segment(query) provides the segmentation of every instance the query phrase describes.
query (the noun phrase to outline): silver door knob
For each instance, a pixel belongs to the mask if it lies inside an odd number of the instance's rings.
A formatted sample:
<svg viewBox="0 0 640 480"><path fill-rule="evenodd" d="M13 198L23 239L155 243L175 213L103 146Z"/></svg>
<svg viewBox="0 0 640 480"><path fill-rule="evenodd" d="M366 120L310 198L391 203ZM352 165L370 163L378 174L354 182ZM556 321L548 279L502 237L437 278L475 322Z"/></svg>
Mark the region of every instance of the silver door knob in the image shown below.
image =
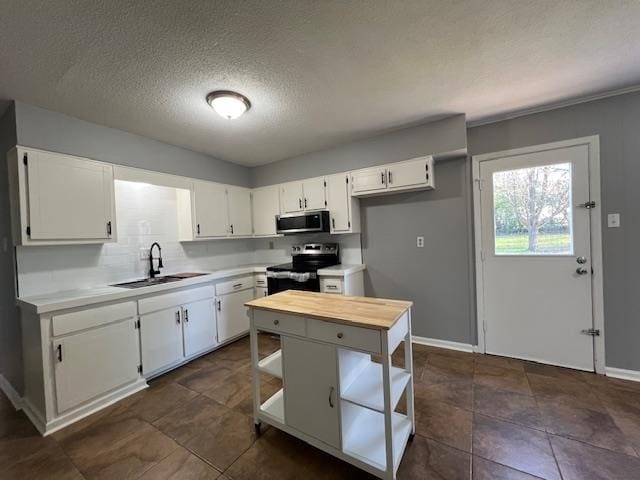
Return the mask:
<svg viewBox="0 0 640 480"><path fill-rule="evenodd" d="M579 264L586 264L587 262L587 258L584 256L580 256L576 258L576 262Z"/></svg>
<svg viewBox="0 0 640 480"><path fill-rule="evenodd" d="M576 273L579 275L584 275L588 274L588 270L586 268L582 267L578 267L576 270Z"/></svg>

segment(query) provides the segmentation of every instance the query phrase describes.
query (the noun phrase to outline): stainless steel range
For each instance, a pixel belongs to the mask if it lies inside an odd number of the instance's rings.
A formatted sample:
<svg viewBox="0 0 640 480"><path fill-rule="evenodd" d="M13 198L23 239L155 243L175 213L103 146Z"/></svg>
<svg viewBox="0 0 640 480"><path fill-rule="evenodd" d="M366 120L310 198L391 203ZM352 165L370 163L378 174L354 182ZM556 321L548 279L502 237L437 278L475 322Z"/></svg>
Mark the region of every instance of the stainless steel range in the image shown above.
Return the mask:
<svg viewBox="0 0 640 480"><path fill-rule="evenodd" d="M325 268L339 263L339 249L337 243L314 243L310 244L292 246L292 262L267 268L268 295L291 289L295 290L320 291L320 283L317 274L318 269Z"/></svg>

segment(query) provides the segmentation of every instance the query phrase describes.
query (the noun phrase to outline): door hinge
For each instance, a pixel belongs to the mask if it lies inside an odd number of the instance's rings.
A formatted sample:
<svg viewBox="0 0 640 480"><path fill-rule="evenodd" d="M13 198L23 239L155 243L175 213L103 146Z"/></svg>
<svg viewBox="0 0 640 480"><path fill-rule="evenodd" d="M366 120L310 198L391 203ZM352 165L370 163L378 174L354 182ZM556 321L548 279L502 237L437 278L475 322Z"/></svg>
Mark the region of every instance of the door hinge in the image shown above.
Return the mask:
<svg viewBox="0 0 640 480"><path fill-rule="evenodd" d="M30 236L31 234L31 230L30 226L27 226L26 228L26 232L27 236Z"/></svg>
<svg viewBox="0 0 640 480"><path fill-rule="evenodd" d="M579 205L579 207L582 207L588 209L592 209L596 207L596 202L594 201L589 201Z"/></svg>
<svg viewBox="0 0 640 480"><path fill-rule="evenodd" d="M138 373L141 374L142 374L143 370L143 368L142 364L139 364L137 368Z"/></svg>
<svg viewBox="0 0 640 480"><path fill-rule="evenodd" d="M134 322L134 329L140 329L140 321L139 319L135 321Z"/></svg>
<svg viewBox="0 0 640 480"><path fill-rule="evenodd" d="M23 163L24 165L28 165L28 156L26 152L23 157Z"/></svg>
<svg viewBox="0 0 640 480"><path fill-rule="evenodd" d="M591 328L587 329L581 330L581 333L585 335L594 336L600 336L600 330L598 329Z"/></svg>

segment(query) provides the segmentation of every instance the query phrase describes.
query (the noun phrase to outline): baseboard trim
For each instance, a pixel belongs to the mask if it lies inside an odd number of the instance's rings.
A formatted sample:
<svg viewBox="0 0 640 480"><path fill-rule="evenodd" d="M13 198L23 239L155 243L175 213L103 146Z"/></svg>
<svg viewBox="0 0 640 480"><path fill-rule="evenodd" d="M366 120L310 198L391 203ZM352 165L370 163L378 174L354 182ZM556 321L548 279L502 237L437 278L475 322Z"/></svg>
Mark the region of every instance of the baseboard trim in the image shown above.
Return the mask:
<svg viewBox="0 0 640 480"><path fill-rule="evenodd" d="M628 380L638 382L640 382L640 371L622 369L609 367L605 367L605 374L610 377L620 379Z"/></svg>
<svg viewBox="0 0 640 480"><path fill-rule="evenodd" d="M431 338L417 336L413 335L412 340L413 343L423 345L447 349L471 353L475 351L475 347L472 345L463 343Z"/></svg>
<svg viewBox="0 0 640 480"><path fill-rule="evenodd" d="M22 399L9 381L0 373L0 388L8 398L16 410L21 410L23 404Z"/></svg>

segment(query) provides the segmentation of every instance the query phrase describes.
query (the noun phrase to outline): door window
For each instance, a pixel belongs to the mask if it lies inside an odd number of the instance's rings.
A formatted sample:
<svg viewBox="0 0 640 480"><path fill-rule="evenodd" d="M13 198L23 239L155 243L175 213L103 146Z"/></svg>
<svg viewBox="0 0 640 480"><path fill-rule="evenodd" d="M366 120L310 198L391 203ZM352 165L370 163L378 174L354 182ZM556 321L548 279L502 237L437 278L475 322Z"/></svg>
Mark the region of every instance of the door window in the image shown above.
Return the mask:
<svg viewBox="0 0 640 480"><path fill-rule="evenodd" d="M493 173L493 206L495 241L495 255L572 255L574 250L573 245L573 224L571 202L571 186L572 166L570 162L553 164L498 172Z"/></svg>

